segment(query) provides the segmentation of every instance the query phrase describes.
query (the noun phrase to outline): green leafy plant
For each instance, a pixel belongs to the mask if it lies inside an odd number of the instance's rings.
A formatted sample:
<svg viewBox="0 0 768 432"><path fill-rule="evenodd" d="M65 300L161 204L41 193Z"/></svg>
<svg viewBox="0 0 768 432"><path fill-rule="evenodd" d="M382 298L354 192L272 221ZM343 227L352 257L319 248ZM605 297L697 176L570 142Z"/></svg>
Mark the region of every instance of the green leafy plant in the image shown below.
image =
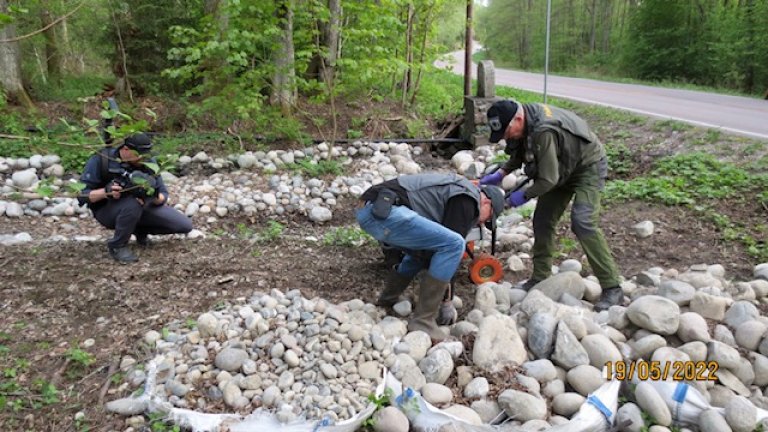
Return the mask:
<svg viewBox="0 0 768 432"><path fill-rule="evenodd" d="M364 133L362 131L355 129L348 129L346 135L348 139L357 139L363 137Z"/></svg>
<svg viewBox="0 0 768 432"><path fill-rule="evenodd" d="M282 234L284 230L284 226L276 221L271 220L267 222L267 227L259 232L257 236L257 241L261 243L269 243L274 241L278 239Z"/></svg>
<svg viewBox="0 0 768 432"><path fill-rule="evenodd" d="M152 432L180 432L180 426L176 425L167 421L162 413L151 413L149 416L149 420L150 428Z"/></svg>
<svg viewBox="0 0 768 432"><path fill-rule="evenodd" d="M95 361L94 357L89 353L79 348L70 348L65 354L70 361L75 364L83 367L87 367L94 363Z"/></svg>
<svg viewBox="0 0 768 432"><path fill-rule="evenodd" d="M243 223L239 223L236 225L236 229L239 237L246 239L250 238L254 235L254 231Z"/></svg>
<svg viewBox="0 0 768 432"><path fill-rule="evenodd" d="M304 173L311 177L320 177L324 175L330 175L339 176L344 172L341 163L336 160L322 160L317 162L310 158L304 158L296 161L292 164L288 164L287 168L291 170Z"/></svg>
<svg viewBox="0 0 768 432"><path fill-rule="evenodd" d="M339 227L333 229L324 235L323 240L323 244L330 246L357 247L375 240L370 235L361 229L356 227Z"/></svg>
<svg viewBox="0 0 768 432"><path fill-rule="evenodd" d="M524 206L522 207L517 209L516 211L525 219L530 219L533 214L535 210L535 208L531 206Z"/></svg>
<svg viewBox="0 0 768 432"><path fill-rule="evenodd" d="M386 407L391 405L394 398L394 392L391 388L387 387L384 391L382 395L378 396L374 393L369 393L368 398L369 402L375 405L374 413ZM363 422L362 426L367 429L372 429L376 424L375 414L371 416Z"/></svg>

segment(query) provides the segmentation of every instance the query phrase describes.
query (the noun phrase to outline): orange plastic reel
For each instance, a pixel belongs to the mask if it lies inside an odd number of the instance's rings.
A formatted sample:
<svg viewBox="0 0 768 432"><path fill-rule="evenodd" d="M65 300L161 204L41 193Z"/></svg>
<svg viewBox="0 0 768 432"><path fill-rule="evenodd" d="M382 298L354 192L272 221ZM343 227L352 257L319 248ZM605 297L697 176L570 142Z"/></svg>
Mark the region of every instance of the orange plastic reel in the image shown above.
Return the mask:
<svg viewBox="0 0 768 432"><path fill-rule="evenodd" d="M469 267L470 280L477 285L490 281L497 282L503 278L503 271L502 264L494 256L487 254L478 254Z"/></svg>
<svg viewBox="0 0 768 432"><path fill-rule="evenodd" d="M474 241L470 241L466 243L469 250L474 252ZM464 260L469 258L469 255L465 249L462 259Z"/></svg>

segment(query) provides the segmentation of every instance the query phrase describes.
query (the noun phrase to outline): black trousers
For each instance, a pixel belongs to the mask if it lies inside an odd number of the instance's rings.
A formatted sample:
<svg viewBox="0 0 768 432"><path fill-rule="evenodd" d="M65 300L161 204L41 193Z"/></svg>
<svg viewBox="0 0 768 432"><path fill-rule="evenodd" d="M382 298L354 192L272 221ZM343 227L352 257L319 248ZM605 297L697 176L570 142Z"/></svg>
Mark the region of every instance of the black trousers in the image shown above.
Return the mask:
<svg viewBox="0 0 768 432"><path fill-rule="evenodd" d="M109 200L107 204L94 212L95 219L107 229L114 229L114 235L108 242L108 246L113 248L127 245L133 233L139 237L149 234L174 234L178 233L185 234L193 229L191 219L168 205L156 206L149 204L142 206L135 197L127 196L117 200Z"/></svg>

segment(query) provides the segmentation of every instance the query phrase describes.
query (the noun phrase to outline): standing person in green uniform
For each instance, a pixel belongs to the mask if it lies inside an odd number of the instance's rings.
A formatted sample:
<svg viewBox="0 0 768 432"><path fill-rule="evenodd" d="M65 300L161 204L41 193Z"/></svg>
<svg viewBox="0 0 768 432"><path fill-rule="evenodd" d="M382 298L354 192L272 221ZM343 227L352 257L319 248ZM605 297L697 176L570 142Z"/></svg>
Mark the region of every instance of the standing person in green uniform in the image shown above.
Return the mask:
<svg viewBox="0 0 768 432"><path fill-rule="evenodd" d="M534 240L533 253L533 274L522 287L527 290L551 275L552 256L555 249L555 233L556 225L572 199L571 228L578 239L603 290L594 310L600 311L623 302L618 270L602 232L598 226L600 199L607 175L607 161L603 145L584 120L572 112L545 104L520 104L512 100L495 102L489 109L487 115L491 130L490 143L497 143L503 138L506 142L505 152L511 157L500 169L483 177L480 183L498 185L505 176L525 164L525 175L534 181L531 187L513 192L506 200L511 207L521 206L534 197L539 199L533 216Z"/></svg>

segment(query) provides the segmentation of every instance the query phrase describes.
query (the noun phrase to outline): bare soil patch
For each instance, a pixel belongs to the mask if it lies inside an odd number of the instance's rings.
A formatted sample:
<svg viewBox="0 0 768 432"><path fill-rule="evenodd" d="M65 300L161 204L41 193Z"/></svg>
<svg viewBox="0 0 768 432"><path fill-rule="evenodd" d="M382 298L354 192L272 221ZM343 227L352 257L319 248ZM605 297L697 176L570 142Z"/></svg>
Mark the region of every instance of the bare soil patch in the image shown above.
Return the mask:
<svg viewBox="0 0 768 432"><path fill-rule="evenodd" d="M140 263L123 267L112 263L102 242L36 243L0 248L0 347L0 371L18 370L15 382L33 390L37 379L55 384L60 402L29 408L40 399L37 393L25 394L25 406L15 411L9 407L0 411L0 430L62 431L89 430L124 430L126 418L105 413L101 402L126 396L136 389L123 387L119 376L107 376L110 366L127 354L143 362L152 354L142 341L145 333L193 320L203 313L258 291L299 289L305 297L322 297L334 303L357 298L373 302L382 286L386 272L381 251L375 244L356 247L327 246L322 241L324 233L337 226L356 226L353 200L343 200L334 211L334 219L326 226L316 226L302 217L288 217L277 220L286 227L281 238L268 243L253 243L250 239L211 236L197 240L163 240L147 250L140 250ZM654 266L682 269L700 263L725 265L728 277L749 281L755 263L740 243L722 241L722 233L711 221L703 220L692 210L640 202L604 205L600 223L622 273L626 278ZM709 144L706 131L676 133L668 129L656 130L652 123L631 126L592 118L608 146L622 143L628 147L626 172L614 174L615 178L629 178L646 173L655 159L672 152L689 151L695 136L703 136L704 148L721 151L734 142L743 148L748 145L729 136ZM374 110L372 106L344 105L337 130L357 129L367 136L402 136L406 117L391 106ZM56 234L109 234L92 219L54 222L25 218L18 220L3 219L0 233L11 234L26 231L38 240ZM747 198L718 209L745 226L765 226L766 212ZM241 225L258 232L266 228L269 217L253 218L229 218L207 227L206 231L236 233ZM561 250L555 264L567 258L583 259L574 235L570 232L567 213L559 228ZM457 293L464 301L460 319L472 309L475 291L463 262L457 277ZM88 351L96 361L80 368L68 352L89 338L96 342ZM646 219L655 222L656 234L643 240L635 237L631 226ZM448 162L427 152L417 161L428 169L443 169ZM211 154L227 146L190 143L189 149L204 149ZM504 278L514 283L529 275L507 272ZM316 133L330 138L329 122L324 122ZM85 412L85 422L76 424L74 413ZM303 106L310 118L317 107ZM100 393L106 384L108 391L103 400ZM26 362L27 367L19 368L19 361ZM288 149L297 143L283 143Z"/></svg>

